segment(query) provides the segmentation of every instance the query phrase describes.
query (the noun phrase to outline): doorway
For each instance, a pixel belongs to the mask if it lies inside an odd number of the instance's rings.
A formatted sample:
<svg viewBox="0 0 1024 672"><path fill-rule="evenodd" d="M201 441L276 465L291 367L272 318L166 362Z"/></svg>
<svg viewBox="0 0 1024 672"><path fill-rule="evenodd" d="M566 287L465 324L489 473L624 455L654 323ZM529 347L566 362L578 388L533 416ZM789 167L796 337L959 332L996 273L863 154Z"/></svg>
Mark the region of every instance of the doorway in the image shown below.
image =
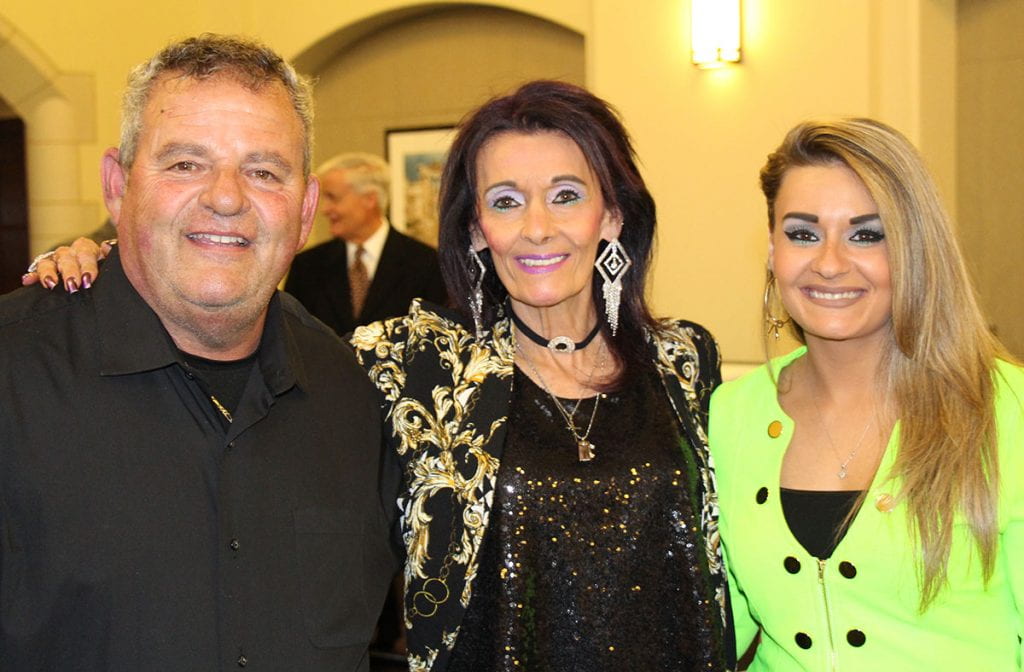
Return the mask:
<svg viewBox="0 0 1024 672"><path fill-rule="evenodd" d="M3 168L0 172L0 293L6 293L20 286L20 278L26 268L28 260L28 229L27 184L25 153L25 124L4 100L0 98L0 164Z"/></svg>

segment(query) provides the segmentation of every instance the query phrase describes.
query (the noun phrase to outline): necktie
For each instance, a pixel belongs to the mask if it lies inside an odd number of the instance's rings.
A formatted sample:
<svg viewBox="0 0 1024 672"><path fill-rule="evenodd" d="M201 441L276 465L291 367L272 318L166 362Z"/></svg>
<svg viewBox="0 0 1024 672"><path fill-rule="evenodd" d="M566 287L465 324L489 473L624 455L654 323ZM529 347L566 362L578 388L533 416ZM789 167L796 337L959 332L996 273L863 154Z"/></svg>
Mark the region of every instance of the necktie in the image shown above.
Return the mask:
<svg viewBox="0 0 1024 672"><path fill-rule="evenodd" d="M353 311L353 316L359 316L364 304L369 286L369 280L367 270L362 258L365 250L361 244L356 250L353 262L349 269L349 280Z"/></svg>

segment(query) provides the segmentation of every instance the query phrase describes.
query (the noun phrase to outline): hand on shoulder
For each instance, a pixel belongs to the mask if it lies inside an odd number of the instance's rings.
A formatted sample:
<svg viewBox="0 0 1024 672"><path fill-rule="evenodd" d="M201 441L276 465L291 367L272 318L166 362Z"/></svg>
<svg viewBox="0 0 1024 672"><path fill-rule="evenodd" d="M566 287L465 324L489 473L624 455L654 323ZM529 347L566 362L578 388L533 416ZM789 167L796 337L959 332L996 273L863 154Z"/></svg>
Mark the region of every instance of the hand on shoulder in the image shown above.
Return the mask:
<svg viewBox="0 0 1024 672"><path fill-rule="evenodd" d="M117 240L109 240L99 244L88 238L80 237L69 246L62 246L37 256L22 277L22 286L30 286L38 282L50 290L61 284L68 292L74 293L80 289L88 289L99 274L99 263L108 256Z"/></svg>

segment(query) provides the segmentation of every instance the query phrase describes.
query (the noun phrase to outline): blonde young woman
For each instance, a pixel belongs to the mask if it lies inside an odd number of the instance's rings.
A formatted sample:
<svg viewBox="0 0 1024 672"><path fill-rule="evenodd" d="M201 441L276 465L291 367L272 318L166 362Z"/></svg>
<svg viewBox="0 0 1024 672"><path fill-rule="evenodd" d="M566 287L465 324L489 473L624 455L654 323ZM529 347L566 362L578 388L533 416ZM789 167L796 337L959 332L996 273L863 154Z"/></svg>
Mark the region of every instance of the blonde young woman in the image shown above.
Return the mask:
<svg viewBox="0 0 1024 672"><path fill-rule="evenodd" d="M871 119L802 123L791 131L760 172L768 207L770 235L765 311L770 334L789 323L803 346L737 381L721 385L711 400L710 441L720 486L721 525L740 654L761 634L750 670L1020 670L1024 572L1024 370L1011 362L987 329L976 302L952 228L917 152L899 132Z"/></svg>

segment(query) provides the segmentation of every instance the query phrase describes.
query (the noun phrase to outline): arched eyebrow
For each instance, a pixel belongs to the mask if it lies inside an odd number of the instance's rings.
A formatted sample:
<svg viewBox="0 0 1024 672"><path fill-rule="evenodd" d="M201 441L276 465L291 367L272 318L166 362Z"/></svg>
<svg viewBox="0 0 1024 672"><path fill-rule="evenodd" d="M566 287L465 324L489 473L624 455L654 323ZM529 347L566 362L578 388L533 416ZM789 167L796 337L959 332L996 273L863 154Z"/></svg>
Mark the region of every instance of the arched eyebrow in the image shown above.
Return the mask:
<svg viewBox="0 0 1024 672"><path fill-rule="evenodd" d="M808 213L798 212L791 212L785 214L782 218L783 220L790 219L795 219L812 223L818 223L819 219L816 215ZM875 220L880 220L879 213L869 213L850 218L849 223L852 226Z"/></svg>
<svg viewBox="0 0 1024 672"><path fill-rule="evenodd" d="M585 180L573 174L566 174L553 176L550 183L554 185L561 182L572 182L582 186L586 186ZM518 189L517 183L513 180L505 180L493 184L486 187L482 193L486 193L496 188L503 187Z"/></svg>
<svg viewBox="0 0 1024 672"><path fill-rule="evenodd" d="M502 187L506 187L515 189L518 188L515 182L511 180L504 181L498 182L484 188L481 193L486 193L496 188Z"/></svg>
<svg viewBox="0 0 1024 672"><path fill-rule="evenodd" d="M567 181L576 183L582 186L586 186L586 182L581 178L575 175L571 174L567 174L565 175L556 175L551 179L551 183L554 184Z"/></svg>
<svg viewBox="0 0 1024 672"><path fill-rule="evenodd" d="M795 219L812 223L818 223L819 219L817 216L809 213L797 212L791 212L785 214L782 218L783 220L790 219Z"/></svg>

